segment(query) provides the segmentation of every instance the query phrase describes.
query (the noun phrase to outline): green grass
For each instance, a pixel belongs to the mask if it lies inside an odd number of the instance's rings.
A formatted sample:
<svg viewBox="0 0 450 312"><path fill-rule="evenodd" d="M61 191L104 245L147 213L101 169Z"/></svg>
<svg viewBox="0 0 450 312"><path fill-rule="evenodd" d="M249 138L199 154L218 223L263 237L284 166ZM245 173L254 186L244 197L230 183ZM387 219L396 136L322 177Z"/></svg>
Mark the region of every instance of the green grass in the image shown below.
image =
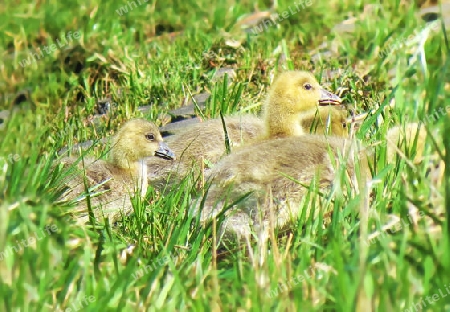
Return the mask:
<svg viewBox="0 0 450 312"><path fill-rule="evenodd" d="M357 22L355 33L337 34L331 29L350 15L359 16L365 11L363 2L342 1L316 2L256 36L245 35L235 24L240 17L252 11L256 3L261 10L270 9L270 3L224 0L217 4L206 1L149 1L121 16L116 11L127 2L75 1L34 1L30 4L8 0L1 6L0 39L0 109L12 111L0 136L0 253L0 311L53 311L82 306L82 311L137 310L166 311L202 310L283 311L351 311L356 310L401 311L426 302L425 311L450 311L449 300L440 294L450 290L450 147L448 114L440 114L432 122L428 116L449 105L449 45L443 29L429 37L425 45L427 74L420 62L411 63L408 47L388 48L388 43L401 41L425 26L416 16L417 6L402 7L401 1L381 2L384 8ZM218 255L213 245L212 227L202 228L196 218L188 214L190 200L195 193L189 179L173 187L163 196L150 190L146 201L135 202L136 213L114 227L79 227L63 215L66 208L56 204L61 173L51 170L58 150L65 146L110 135L127 119L141 115L138 106L153 105L144 117L157 122L160 115L180 106L184 98L206 91L212 94L202 114L207 118L219 118L220 113L258 112L274 73L289 68L312 70L335 90L340 87L348 88L342 96L358 111L371 111L357 136L369 145L383 140L388 129L394 125L422 120L434 139L428 141L426 154L439 153L447 165L442 183L435 183L427 172L429 166L427 161L412 168L400 156L394 165L387 165L384 144L373 147L373 173L379 183L374 183L368 201L363 195L347 194L334 198L329 194L319 197L313 194L305 200L314 207L334 208L327 227L321 218L302 216L290 235L271 241L263 263L253 263L246 253L237 249ZM41 48L59 42L70 31L82 34L23 68L19 63ZM97 101L109 97L113 108L108 117L92 122ZM312 53L325 41L331 41L337 54L312 62ZM219 67L233 67L237 76L231 83L212 80ZM383 230L393 215L403 220L402 228ZM326 78L327 69L343 69L345 74L331 79ZM367 224L361 216L361 204L370 206ZM291 2L280 1L276 12L281 13L289 8ZM106 148L99 145L88 153L100 157ZM364 232L381 234L366 244ZM227 45L229 39L242 41L238 48ZM396 105L390 110L378 109L391 103L394 99ZM439 295L432 305L425 298ZM253 252L256 258L261 251L255 246ZM380 51L388 51L383 58L378 55Z"/></svg>

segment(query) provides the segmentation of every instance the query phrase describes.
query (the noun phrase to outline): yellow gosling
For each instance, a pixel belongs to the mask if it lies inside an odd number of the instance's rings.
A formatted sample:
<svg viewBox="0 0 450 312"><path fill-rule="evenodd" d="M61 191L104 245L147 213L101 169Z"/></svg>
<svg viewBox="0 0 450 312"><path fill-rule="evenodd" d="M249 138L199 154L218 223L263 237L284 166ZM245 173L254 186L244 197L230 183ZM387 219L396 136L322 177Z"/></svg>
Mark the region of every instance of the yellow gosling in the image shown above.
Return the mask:
<svg viewBox="0 0 450 312"><path fill-rule="evenodd" d="M66 176L62 186L66 189L60 199L64 201L76 201L76 206L73 212L75 219L80 223L84 223L89 220L87 200L90 200L90 204L93 209L95 218L99 219L105 216L112 222L119 220L121 216L129 214L132 210L130 198L135 194L144 197L147 191L147 166L144 160L148 157L156 156L166 159L175 159L175 155L163 141L158 129L154 124L143 119L133 119L124 124L113 139L109 156L109 161L100 160L86 157L82 159L70 157L62 159L61 163L67 171L68 176ZM86 186L90 191L87 199Z"/></svg>

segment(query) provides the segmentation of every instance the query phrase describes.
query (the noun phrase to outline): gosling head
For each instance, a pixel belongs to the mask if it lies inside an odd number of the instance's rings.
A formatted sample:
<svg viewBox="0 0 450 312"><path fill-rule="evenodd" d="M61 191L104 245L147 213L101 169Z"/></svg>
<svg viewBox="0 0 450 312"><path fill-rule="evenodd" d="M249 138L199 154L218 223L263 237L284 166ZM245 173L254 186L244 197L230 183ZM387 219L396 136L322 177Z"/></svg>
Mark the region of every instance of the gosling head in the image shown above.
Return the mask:
<svg viewBox="0 0 450 312"><path fill-rule="evenodd" d="M155 156L170 160L175 159L175 155L163 141L162 137L156 125L144 119L134 119L125 123L119 130L114 138L111 150L111 162L121 168L130 168L132 167L141 160L151 156Z"/></svg>
<svg viewBox="0 0 450 312"><path fill-rule="evenodd" d="M266 123L266 129L268 137L274 137L298 135L304 134L301 124L302 115L316 109L320 105L339 105L342 101L339 97L330 92L323 89L319 84L313 74L303 71L288 71L280 74L271 87L268 97L265 104L264 115Z"/></svg>

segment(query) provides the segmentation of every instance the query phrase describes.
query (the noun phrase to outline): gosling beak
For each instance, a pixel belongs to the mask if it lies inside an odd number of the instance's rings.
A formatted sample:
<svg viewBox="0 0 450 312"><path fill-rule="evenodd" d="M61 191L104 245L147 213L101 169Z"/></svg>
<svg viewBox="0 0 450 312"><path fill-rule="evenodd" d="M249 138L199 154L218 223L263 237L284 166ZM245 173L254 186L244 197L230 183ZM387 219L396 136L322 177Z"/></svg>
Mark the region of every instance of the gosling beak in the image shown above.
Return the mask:
<svg viewBox="0 0 450 312"><path fill-rule="evenodd" d="M342 103L342 99L336 95L322 88L320 89L321 96L319 100L319 104L320 106L331 105L339 105Z"/></svg>
<svg viewBox="0 0 450 312"><path fill-rule="evenodd" d="M358 123L364 121L364 120L368 115L368 113L360 113L362 114L355 115L351 117L346 119L346 123Z"/></svg>
<svg viewBox="0 0 450 312"><path fill-rule="evenodd" d="M168 160L172 160L176 159L176 157L174 153L164 142L160 142L159 145L159 149L155 152L155 156L163 158Z"/></svg>

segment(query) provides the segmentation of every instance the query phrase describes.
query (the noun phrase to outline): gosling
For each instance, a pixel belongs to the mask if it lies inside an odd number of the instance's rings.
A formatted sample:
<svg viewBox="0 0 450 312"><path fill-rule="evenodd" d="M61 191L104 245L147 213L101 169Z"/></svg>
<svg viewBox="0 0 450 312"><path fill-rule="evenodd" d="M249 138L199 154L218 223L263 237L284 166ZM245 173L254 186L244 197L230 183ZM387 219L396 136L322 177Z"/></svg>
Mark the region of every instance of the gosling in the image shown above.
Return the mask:
<svg viewBox="0 0 450 312"><path fill-rule="evenodd" d="M144 198L148 187L146 158L154 156L169 160L175 159L175 155L163 141L162 137L156 125L143 119L134 119L125 123L120 129L114 138L109 153L109 161L100 160L91 158L65 158L61 160L62 167L67 170L63 182L64 192L60 198L61 201L68 201L75 202L76 206L72 213L77 222L82 224L89 220L88 209L88 200L93 210L95 218L107 217L111 223L118 221L121 217L133 211L131 198L135 193Z"/></svg>
<svg viewBox="0 0 450 312"><path fill-rule="evenodd" d="M193 201L194 214L198 214L201 209L201 221L205 223L215 218L226 209L225 219L219 231L222 241L235 241L248 240L252 233L267 235L270 227L270 210L273 209L274 223L272 228L283 230L289 228L301 214L302 202L308 190L302 185L309 185L315 180L318 191L323 191L336 182L342 170L355 182L366 179L369 173L363 150L356 149L356 141L336 137L319 135L304 135L298 137L280 138L259 142L241 149L222 159L209 173L209 188L204 198L199 198ZM361 176L356 176L354 154L358 154ZM305 205L306 215L318 212Z"/></svg>

